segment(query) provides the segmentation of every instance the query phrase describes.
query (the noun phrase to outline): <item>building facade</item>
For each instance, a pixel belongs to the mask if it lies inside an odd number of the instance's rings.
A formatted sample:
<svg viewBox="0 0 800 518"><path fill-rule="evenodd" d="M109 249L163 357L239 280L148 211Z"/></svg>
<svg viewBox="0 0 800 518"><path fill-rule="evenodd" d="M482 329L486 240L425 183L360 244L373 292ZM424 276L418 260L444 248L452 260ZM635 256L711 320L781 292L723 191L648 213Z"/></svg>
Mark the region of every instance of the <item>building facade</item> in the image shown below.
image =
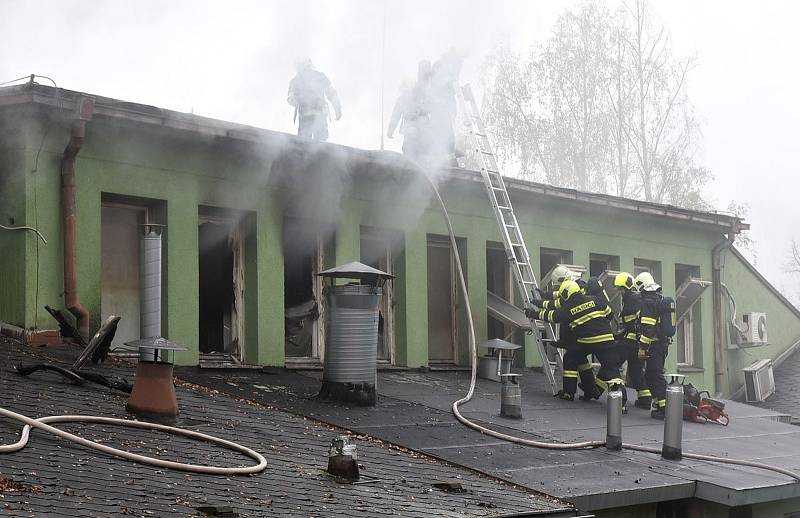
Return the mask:
<svg viewBox="0 0 800 518"><path fill-rule="evenodd" d="M0 231L0 321L35 331L56 328L43 306L67 307L65 279L74 268L74 295L88 314L88 326L93 332L109 314L122 316L116 343L139 338L139 241L143 224L163 224L162 334L188 348L175 362L190 365L225 357L251 365L306 366L321 362L325 345L323 283L316 272L356 259L396 275L383 303L378 356L381 364L411 367L469 364L463 302L455 281L454 258L443 219L420 170L397 153L358 150L152 107L36 85L0 88L0 224L37 227L47 239L46 245L29 232ZM685 373L697 386L731 395L743 386L742 368L760 357L775 358L800 340L800 314L727 241L747 225L733 217L551 187L512 179L507 182L529 250L541 276L558 263L583 265L591 276L606 271L650 271L669 295L691 278L711 283L682 321L666 369ZM487 290L509 300L514 293L500 235L478 172L455 169L439 171L437 179L453 222L466 275L478 340L512 335L512 328L488 315ZM768 345L737 347L728 293L736 300L736 313L766 312L769 332ZM65 240L64 171L76 133L82 133L74 159L75 197L75 240ZM519 361L532 368L540 364L531 338L518 333L514 338L526 345ZM74 252L74 267L64 259Z"/></svg>

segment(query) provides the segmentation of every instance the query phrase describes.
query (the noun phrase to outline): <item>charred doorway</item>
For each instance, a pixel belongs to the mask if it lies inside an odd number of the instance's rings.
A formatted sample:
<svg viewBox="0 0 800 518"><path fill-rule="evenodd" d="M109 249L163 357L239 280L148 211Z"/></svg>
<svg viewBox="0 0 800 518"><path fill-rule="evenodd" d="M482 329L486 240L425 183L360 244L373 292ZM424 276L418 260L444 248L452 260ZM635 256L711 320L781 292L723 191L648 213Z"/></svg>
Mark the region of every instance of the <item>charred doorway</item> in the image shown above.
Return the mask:
<svg viewBox="0 0 800 518"><path fill-rule="evenodd" d="M464 313L463 296L458 288L454 254L448 236L429 235L427 245L427 288L428 310L428 359L431 364L445 366L457 364L460 358L468 358L466 319ZM465 274L467 278L466 243L463 239L457 239L458 248Z"/></svg>
<svg viewBox="0 0 800 518"><path fill-rule="evenodd" d="M239 222L235 216L225 215L213 210L200 210L198 233L199 263L199 345L202 361L229 361L242 362L243 324L243 293L244 271L242 239Z"/></svg>
<svg viewBox="0 0 800 518"><path fill-rule="evenodd" d="M322 246L318 224L302 218L288 217L284 219L283 238L284 270L285 338L285 355L288 361L317 360L321 358L320 349L322 327L319 323L322 309L321 299L322 281L315 274L321 271L322 259Z"/></svg>
<svg viewBox="0 0 800 518"><path fill-rule="evenodd" d="M394 275L394 254L395 246L400 242L400 237L393 232L369 227L362 227L360 241L360 261L367 265ZM379 316L379 325L377 358L379 362L392 363L394 350L394 282L389 281L384 285Z"/></svg>
<svg viewBox="0 0 800 518"><path fill-rule="evenodd" d="M147 207L138 205L114 202L103 200L101 211L101 246L102 250L101 263L101 317L103 321L111 315L121 316L114 341L117 344L140 339L140 249L141 225L148 221L149 212Z"/></svg>
<svg viewBox="0 0 800 518"><path fill-rule="evenodd" d="M511 277L508 258L502 243L487 242L486 255L487 290L506 301L512 302ZM498 338L507 340L513 331L510 327L487 312L487 331L488 339Z"/></svg>

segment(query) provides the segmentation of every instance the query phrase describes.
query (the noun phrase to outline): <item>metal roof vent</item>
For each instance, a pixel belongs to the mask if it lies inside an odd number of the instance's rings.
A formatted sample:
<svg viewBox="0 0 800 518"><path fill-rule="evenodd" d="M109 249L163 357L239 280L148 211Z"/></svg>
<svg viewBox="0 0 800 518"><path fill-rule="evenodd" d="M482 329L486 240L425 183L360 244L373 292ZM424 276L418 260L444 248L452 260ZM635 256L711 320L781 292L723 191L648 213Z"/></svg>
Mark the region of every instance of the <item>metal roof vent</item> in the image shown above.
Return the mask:
<svg viewBox="0 0 800 518"><path fill-rule="evenodd" d="M322 398L354 403L364 406L372 406L376 404L378 324L383 283L394 276L358 262L352 262L317 274L332 279L355 279L361 282L342 285L329 285L324 290L328 308L326 342L324 360L323 383L319 394Z"/></svg>

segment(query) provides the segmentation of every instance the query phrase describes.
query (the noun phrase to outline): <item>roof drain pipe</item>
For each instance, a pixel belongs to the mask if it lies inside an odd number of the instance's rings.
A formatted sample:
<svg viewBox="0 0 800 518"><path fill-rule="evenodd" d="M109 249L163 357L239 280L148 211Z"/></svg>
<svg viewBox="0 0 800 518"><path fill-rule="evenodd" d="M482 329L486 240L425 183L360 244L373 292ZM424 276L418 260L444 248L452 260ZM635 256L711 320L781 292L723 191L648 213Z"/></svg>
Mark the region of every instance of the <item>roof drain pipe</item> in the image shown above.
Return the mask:
<svg viewBox="0 0 800 518"><path fill-rule="evenodd" d="M712 288L713 310L714 342L715 393L718 397L724 395L727 389L726 384L726 353L724 343L725 330L722 309L722 279L721 275L722 265L722 252L732 246L738 230L736 226L732 225L725 238L712 249Z"/></svg>
<svg viewBox="0 0 800 518"><path fill-rule="evenodd" d="M75 316L78 330L86 340L89 336L89 311L78 301L77 284L77 264L75 170L76 158L84 141L86 122L91 119L94 109L94 98L82 94L78 102L77 118L73 121L69 143L64 151L61 163L62 191L62 202L64 237L63 251L64 257L64 287L65 307Z"/></svg>
<svg viewBox="0 0 800 518"><path fill-rule="evenodd" d="M480 425L471 421L460 413L459 406L470 401L474 394L477 370L476 360L477 356L474 325L468 293L454 232L446 207L433 179L423 172L421 172L430 185L440 206L447 228L454 256L460 289L464 297L467 321L471 366L471 377L468 392L465 396L452 404L452 412L459 421L466 426L487 435L503 440L519 444L547 449L566 450L596 448L606 445L605 441L587 441L568 443L560 443L530 440L502 433ZM800 482L800 475L790 470L775 466L747 460L683 452L682 457L686 458L749 467L766 470L782 474ZM621 448L630 450L661 455L662 449L634 444L623 443ZM730 235L735 236L736 232L734 226Z"/></svg>

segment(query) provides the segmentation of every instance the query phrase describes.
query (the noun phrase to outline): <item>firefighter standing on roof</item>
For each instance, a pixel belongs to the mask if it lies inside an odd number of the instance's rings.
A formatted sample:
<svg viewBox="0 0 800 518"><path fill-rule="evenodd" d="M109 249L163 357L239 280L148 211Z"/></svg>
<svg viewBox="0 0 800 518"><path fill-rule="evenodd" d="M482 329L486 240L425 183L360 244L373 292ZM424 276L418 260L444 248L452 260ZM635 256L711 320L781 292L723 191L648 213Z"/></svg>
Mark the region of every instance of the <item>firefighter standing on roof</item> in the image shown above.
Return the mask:
<svg viewBox="0 0 800 518"><path fill-rule="evenodd" d="M575 280L580 283L579 274L562 265L558 265L553 271L551 277L551 291L544 292L536 288L533 302L544 310L548 310L560 308L562 304L558 289L565 280ZM579 364L577 369L580 380L578 384L583 393L579 398L583 401L594 400L596 380L591 363L587 362ZM558 324L558 339L554 347L562 348L567 350L576 346L576 339L574 331L566 324Z"/></svg>
<svg viewBox="0 0 800 518"><path fill-rule="evenodd" d="M619 348L623 361L627 361L628 380L633 388L637 390L637 399L634 405L638 408L650 410L652 401L652 396L645 379L644 372L644 362L639 357L639 325L641 305L641 298L635 287L635 280L629 272L621 272L615 276L614 285L620 292L622 302L618 320L619 326L617 333Z"/></svg>
<svg viewBox="0 0 800 518"><path fill-rule="evenodd" d="M661 286L657 284L649 273L644 272L636 277L636 282L641 288L641 305L639 339L639 357L645 361L645 379L652 393L653 402L652 417L658 419L664 419L666 402L666 382L664 378L664 365L671 337L674 333L674 301L661 295ZM669 310L665 311L665 306L669 306Z"/></svg>
<svg viewBox="0 0 800 518"><path fill-rule="evenodd" d="M418 161L424 160L428 155L430 150L431 130L430 126L431 96L431 65L429 61L419 61L417 82L411 87L406 86L397 100L391 115L387 131L387 137L391 139L399 125L400 132L403 136L403 153Z"/></svg>
<svg viewBox="0 0 800 518"><path fill-rule="evenodd" d="M287 101L291 105L295 107L295 117L298 122L298 136L326 142L328 136L329 102L333 107L336 120L340 119L342 115L340 100L330 81L325 74L314 69L310 60L305 59L299 61L296 67L297 74L290 82Z"/></svg>
<svg viewBox="0 0 800 518"><path fill-rule="evenodd" d="M550 310L560 308L562 304L558 289L564 281L577 279L578 274L571 271L563 265L559 265L553 270L551 283L552 291L543 292L537 289L534 295L533 303L544 310ZM580 379L578 385L584 393L578 398L584 401L593 400L596 392L595 388L596 382L591 363L581 363L577 368L578 375ZM576 339L574 331L566 324L558 324L558 340L554 346L568 350L576 346ZM542 300L537 299L537 294Z"/></svg>
<svg viewBox="0 0 800 518"><path fill-rule="evenodd" d="M591 387L584 386L584 397L594 399L598 398L604 390L613 385L623 385L619 375L619 359L609 319L611 310L602 297L585 295L574 280L564 280L558 291L559 307L554 309L527 310L528 316L539 320L566 325L574 335L575 343L573 347L568 347L563 359L563 388L556 396L566 400L573 400L577 389L579 372L591 371L590 355L594 354L601 363L595 385ZM535 307L543 307L546 302L536 298L532 303Z"/></svg>

